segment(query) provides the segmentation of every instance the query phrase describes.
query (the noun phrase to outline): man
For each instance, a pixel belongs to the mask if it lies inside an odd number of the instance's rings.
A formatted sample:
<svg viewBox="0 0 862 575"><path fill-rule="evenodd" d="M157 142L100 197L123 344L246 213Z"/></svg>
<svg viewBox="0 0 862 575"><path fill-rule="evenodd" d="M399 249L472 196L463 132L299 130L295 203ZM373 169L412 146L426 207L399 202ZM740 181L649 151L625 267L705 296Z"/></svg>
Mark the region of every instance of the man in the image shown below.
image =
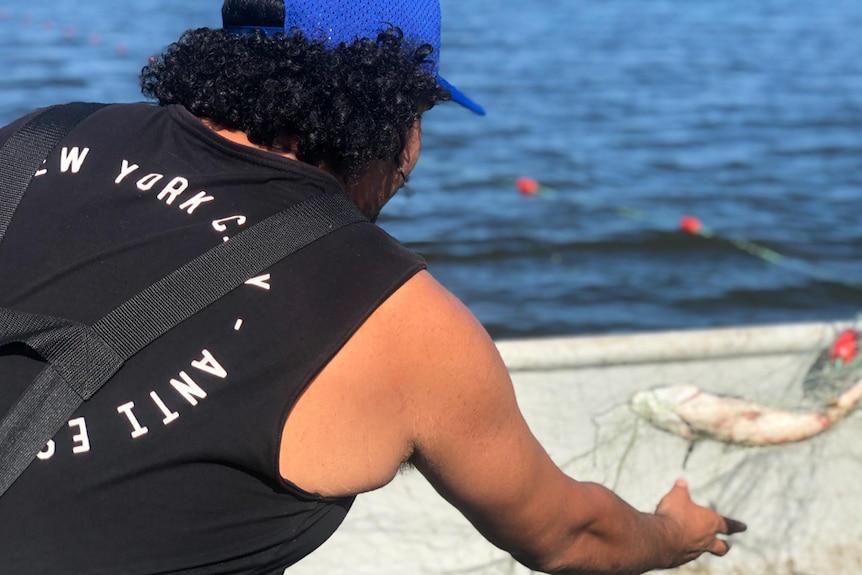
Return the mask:
<svg viewBox="0 0 862 575"><path fill-rule="evenodd" d="M339 228L276 264L142 349L56 434L0 500L0 556L11 573L279 573L317 547L336 529L357 494L385 486L405 463L414 466L492 542L535 570L551 573L634 573L681 564L707 552L722 556L729 547L718 535L742 530L742 525L692 503L683 484L675 485L652 515L636 511L605 488L569 478L556 467L533 436L518 409L508 375L494 345L476 319L424 269L424 262L368 221ZM190 31L142 71L144 93L161 105L116 105L100 110L71 132L48 158L15 213L0 250L0 306L68 318L89 325L161 277L273 213L322 194L346 194L370 221L406 181L420 156L422 112L449 98L477 112L482 109L439 77L439 6L436 0L321 1L227 0L223 6L224 29ZM0 347L0 369L10 384L0 389L0 407L6 411L45 363L21 344ZM24 120L0 131L4 142Z"/></svg>

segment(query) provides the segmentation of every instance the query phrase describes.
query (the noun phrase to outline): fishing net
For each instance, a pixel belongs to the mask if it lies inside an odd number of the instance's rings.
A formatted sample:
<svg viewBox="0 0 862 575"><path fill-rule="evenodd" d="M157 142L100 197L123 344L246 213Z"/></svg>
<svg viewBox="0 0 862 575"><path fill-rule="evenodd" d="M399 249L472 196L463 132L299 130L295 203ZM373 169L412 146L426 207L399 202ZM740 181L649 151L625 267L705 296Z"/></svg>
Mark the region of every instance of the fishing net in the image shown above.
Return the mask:
<svg viewBox="0 0 862 575"><path fill-rule="evenodd" d="M855 327L842 330L835 338L830 346L821 351L804 377L802 384L803 395L807 403L813 405L826 405L836 400L841 394L862 378L862 356L859 352L860 333L859 328L862 324L862 315L856 319Z"/></svg>
<svg viewBox="0 0 862 575"><path fill-rule="evenodd" d="M857 408L827 431L794 443L751 447L702 438L690 441L653 426L630 409L629 400L633 393L657 386L693 384L716 394L739 396L762 405L794 412L821 409L851 385L860 369L859 353L846 343L855 343L859 321L834 325L779 326L593 338L566 338L498 344L513 376L518 402L532 430L555 462L572 478L604 484L638 509L650 512L678 477L688 478L693 500L748 523L748 532L733 539L734 548L726 558L703 557L692 565L674 571L680 575L742 574L862 573L862 525L858 523L857 477L862 469L862 415ZM482 538L464 517L443 501L417 472L398 476L386 489L359 497L344 525L322 551L298 565L297 575L325 572L355 575L389 573L499 575L532 573Z"/></svg>

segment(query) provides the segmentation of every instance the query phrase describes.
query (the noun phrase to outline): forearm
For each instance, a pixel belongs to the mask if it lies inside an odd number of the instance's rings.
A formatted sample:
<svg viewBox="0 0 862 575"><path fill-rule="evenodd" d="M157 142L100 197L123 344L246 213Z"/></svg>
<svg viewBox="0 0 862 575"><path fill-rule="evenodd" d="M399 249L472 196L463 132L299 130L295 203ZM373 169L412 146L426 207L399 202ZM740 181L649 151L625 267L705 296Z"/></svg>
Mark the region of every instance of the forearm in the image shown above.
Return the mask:
<svg viewBox="0 0 862 575"><path fill-rule="evenodd" d="M727 551L726 543L716 538L716 533L729 533L722 516L692 503L685 486L677 485L663 498L655 514L640 513L604 487L576 481L561 471L532 433L518 407L513 386L500 355L478 321L448 295L435 306L435 314L408 314L401 332L431 332L431 343L412 337L408 349L388 354L389 360L397 363L405 410L413 462L443 497L459 509L490 541L534 569L561 574L629 574L678 565L707 552L721 555ZM416 285L437 295L437 288L421 283L431 276L417 276ZM429 362L428 349L437 351Z"/></svg>
<svg viewBox="0 0 862 575"><path fill-rule="evenodd" d="M548 573L563 575L617 575L643 573L649 570L667 568L679 563L684 546L678 525L668 518L659 515L639 512L608 489L593 483L581 483L570 480L566 502L555 516L554 524L547 527L555 534L543 541L542 549L522 555L514 552L515 558L530 567Z"/></svg>

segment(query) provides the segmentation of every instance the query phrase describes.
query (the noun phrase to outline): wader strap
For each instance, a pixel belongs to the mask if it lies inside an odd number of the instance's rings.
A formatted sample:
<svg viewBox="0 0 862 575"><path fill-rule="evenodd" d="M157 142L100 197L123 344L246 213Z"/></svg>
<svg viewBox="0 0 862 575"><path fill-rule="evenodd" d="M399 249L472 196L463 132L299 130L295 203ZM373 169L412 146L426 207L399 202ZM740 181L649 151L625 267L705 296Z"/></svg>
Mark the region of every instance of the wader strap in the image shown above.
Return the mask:
<svg viewBox="0 0 862 575"><path fill-rule="evenodd" d="M126 359L182 321L289 255L332 231L349 224L369 221L344 193L327 193L315 196L261 221L198 257L137 294L95 323L92 328Z"/></svg>
<svg viewBox="0 0 862 575"><path fill-rule="evenodd" d="M33 314L0 307L0 345L16 342L23 343L38 353L82 400L88 400L100 387L99 382L107 380L121 367L126 358L121 358L114 349L89 326L63 318L37 314Z"/></svg>
<svg viewBox="0 0 862 575"><path fill-rule="evenodd" d="M0 423L0 496L7 490L49 440L68 420L77 408L103 386L128 358L174 327L290 254L340 227L367 220L345 194L331 193L315 196L258 223L196 258L126 301L90 327L70 320L0 308L0 320L6 328L0 330L0 345L14 341L25 343L39 353L49 363Z"/></svg>
<svg viewBox="0 0 862 575"><path fill-rule="evenodd" d="M32 178L50 153L68 132L83 120L107 104L77 103L51 107L31 119L10 137L0 149L0 170L2 174L0 181L0 242L2 242L13 215Z"/></svg>

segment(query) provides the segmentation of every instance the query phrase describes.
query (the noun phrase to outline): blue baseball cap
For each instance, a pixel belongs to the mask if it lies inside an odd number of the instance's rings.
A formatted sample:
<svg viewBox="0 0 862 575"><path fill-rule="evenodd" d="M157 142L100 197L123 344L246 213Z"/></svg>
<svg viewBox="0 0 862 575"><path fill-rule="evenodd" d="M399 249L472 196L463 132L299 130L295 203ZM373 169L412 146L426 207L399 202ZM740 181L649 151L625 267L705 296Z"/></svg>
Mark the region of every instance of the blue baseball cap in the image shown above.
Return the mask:
<svg viewBox="0 0 862 575"><path fill-rule="evenodd" d="M432 63L432 72L437 78L441 86L450 92L453 101L480 115L486 115L483 108L439 75L440 40L441 34L441 13L439 0L284 0L284 32L298 29L311 39L325 40L328 45L349 44L360 38L376 38L378 34L393 26L398 27L403 33L406 40L417 45L428 44L433 47L433 52L429 58Z"/></svg>

